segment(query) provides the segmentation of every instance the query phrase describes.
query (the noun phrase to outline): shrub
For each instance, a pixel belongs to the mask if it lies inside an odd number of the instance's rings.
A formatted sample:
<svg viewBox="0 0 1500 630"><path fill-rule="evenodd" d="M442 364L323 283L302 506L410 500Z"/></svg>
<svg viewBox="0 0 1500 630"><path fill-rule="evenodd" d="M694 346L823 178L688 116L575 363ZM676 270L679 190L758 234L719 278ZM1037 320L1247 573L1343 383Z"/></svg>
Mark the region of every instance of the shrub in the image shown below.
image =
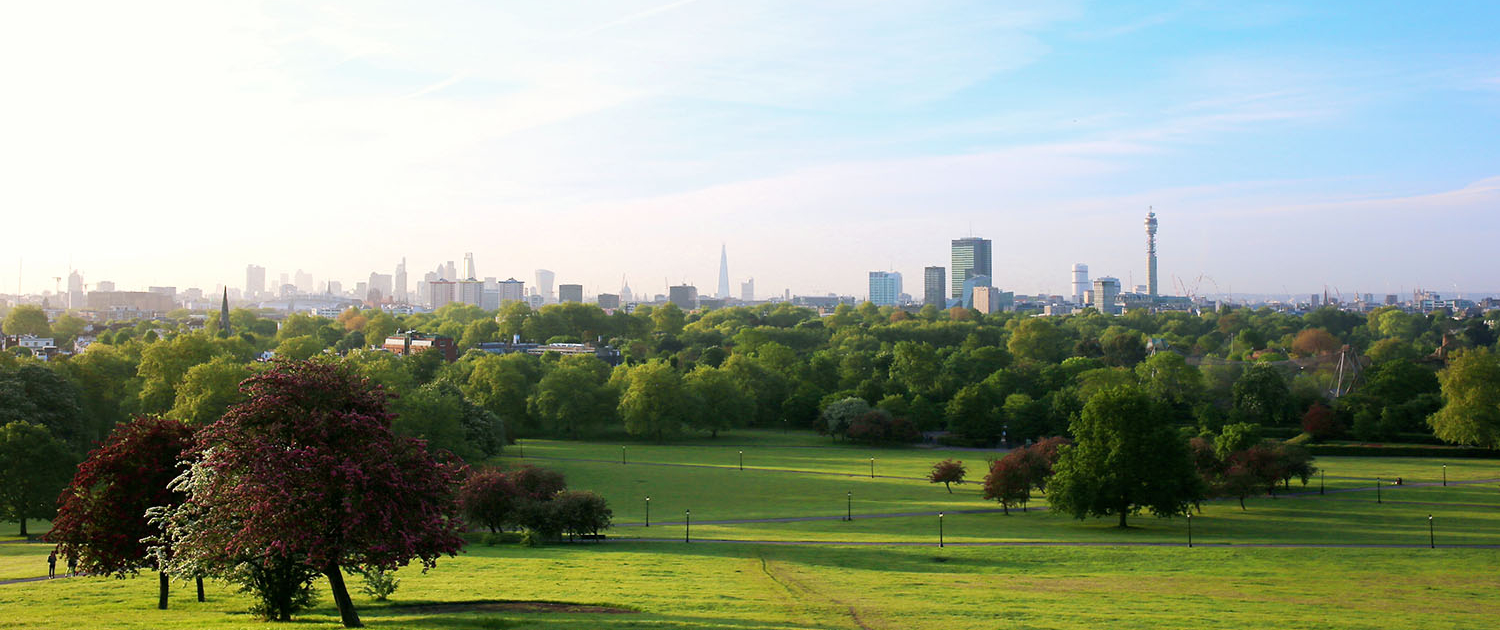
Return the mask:
<svg viewBox="0 0 1500 630"><path fill-rule="evenodd" d="M359 572L363 579L362 590L377 601L386 601L390 595L396 591L401 580L395 576L396 570L385 571L377 567L362 568Z"/></svg>

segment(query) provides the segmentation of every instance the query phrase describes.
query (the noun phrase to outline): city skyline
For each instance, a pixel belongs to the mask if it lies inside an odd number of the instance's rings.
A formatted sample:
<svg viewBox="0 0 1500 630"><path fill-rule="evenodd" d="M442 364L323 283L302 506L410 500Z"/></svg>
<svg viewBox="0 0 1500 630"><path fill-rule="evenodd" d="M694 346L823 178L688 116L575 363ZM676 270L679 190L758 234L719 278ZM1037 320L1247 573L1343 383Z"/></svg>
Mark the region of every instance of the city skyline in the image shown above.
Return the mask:
<svg viewBox="0 0 1500 630"><path fill-rule="evenodd" d="M731 241L737 268L770 292L860 294L869 269L892 269L911 277L948 259L943 244L970 232L996 240L995 285L1026 294L1069 292L1061 271L1078 261L1129 286L1147 283L1140 255L1139 217L1150 206L1163 218L1159 290L1176 293L1174 280L1209 276L1223 292L1307 293L1328 285L1349 292L1404 293L1418 287L1465 294L1500 290L1487 255L1500 234L1500 146L1476 140L1500 134L1499 45L1487 28L1500 9L1480 3L1453 14L1400 3L1258 3L1254 8L1149 3L1131 8L1065 1L1022 10L993 3L887 3L878 10L772 2L744 5L660 1L564 3L533 7L204 4L96 5L85 12L41 3L16 8L0 47L13 88L0 129L7 142L0 205L18 217L47 217L56 236L19 238L0 263L0 292L42 293L75 270L122 287L236 285L247 263L354 283L404 257L418 270L471 253L502 278L545 267L590 290L613 291L619 274L715 287L713 244Z"/></svg>

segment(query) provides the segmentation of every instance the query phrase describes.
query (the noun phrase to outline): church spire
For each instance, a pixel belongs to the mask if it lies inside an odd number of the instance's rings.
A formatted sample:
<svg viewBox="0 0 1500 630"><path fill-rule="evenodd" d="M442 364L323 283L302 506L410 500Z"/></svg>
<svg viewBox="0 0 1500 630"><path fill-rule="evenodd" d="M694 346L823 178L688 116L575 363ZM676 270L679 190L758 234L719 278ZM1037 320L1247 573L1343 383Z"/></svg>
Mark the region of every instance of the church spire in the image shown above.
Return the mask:
<svg viewBox="0 0 1500 630"><path fill-rule="evenodd" d="M221 332L221 336L228 336L231 334L230 315L229 306L227 296L227 286L224 290L223 297L221 304L221 309L219 327Z"/></svg>

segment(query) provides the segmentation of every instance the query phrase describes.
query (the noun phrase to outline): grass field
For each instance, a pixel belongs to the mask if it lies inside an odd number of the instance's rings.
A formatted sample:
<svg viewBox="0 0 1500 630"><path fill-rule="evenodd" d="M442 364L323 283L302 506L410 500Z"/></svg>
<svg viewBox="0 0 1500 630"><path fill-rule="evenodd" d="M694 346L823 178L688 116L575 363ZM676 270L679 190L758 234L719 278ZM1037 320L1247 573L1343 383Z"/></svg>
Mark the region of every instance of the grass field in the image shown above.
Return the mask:
<svg viewBox="0 0 1500 630"><path fill-rule="evenodd" d="M426 575L408 569L391 604L355 598L371 628L717 628L743 630L866 628L1240 628L1257 625L1285 628L1477 628L1500 618L1500 550L1446 545L1500 545L1500 483L1457 483L1500 479L1500 461L1321 457L1328 494L1319 495L1317 477L1296 496L1252 498L1243 512L1235 501L1207 502L1192 523L1195 549L1186 548L1187 520L1137 516L1127 531L1103 520L1080 521L1043 511L1010 514L958 512L999 507L981 499L977 484L956 485L952 493L920 479L935 461L949 457L966 460L976 481L995 452L856 448L804 434L750 433L669 446L626 444L627 464L619 464L620 444L526 441L523 461L563 471L572 487L601 492L616 513L615 543L535 547L474 545ZM244 612L247 602L224 585L210 583L210 602L201 605L181 586L168 612L154 610L155 576L128 579L83 578L0 585L0 628L265 628ZM0 543L0 580L45 574L46 544ZM540 600L617 607L631 612L535 612L471 607L478 600ZM325 592L321 607L305 614L297 625L337 627L337 616ZM706 539L822 542L800 545L709 543ZM1381 486L1380 504L1373 489L1376 477L1403 477L1407 486ZM1264 547L1278 545L1409 545L1404 548ZM809 517L825 520L725 523L730 520ZM686 509L692 509L692 544L682 544ZM937 548L937 511L943 511L943 542L959 544ZM1428 549L1428 514L1432 514L1438 549ZM523 462L514 448L496 463L508 466ZM1440 481L1447 462L1449 487L1410 485ZM980 543L1018 543L1041 546L961 546ZM652 526L643 527L649 494ZM882 512L920 515L875 519ZM746 470L738 470L739 450L745 450ZM840 520L852 502L853 522ZM873 455L877 478L867 473Z"/></svg>

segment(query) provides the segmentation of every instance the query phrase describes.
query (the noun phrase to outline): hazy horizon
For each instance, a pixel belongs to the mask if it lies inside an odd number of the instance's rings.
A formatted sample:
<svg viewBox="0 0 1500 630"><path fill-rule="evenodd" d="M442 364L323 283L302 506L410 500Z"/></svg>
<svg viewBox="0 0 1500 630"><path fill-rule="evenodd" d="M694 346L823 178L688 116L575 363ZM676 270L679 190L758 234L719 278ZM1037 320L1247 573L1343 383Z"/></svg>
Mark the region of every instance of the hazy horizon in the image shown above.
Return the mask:
<svg viewBox="0 0 1500 630"><path fill-rule="evenodd" d="M299 269L350 288L373 272L390 273L404 256L412 286L428 270L473 251L479 275L525 280L542 267L591 294L617 290L623 274L638 293L685 280L710 295L716 287L720 244L728 247L731 288L754 276L758 293L866 295L868 271L899 270L907 293L920 297L923 266L949 266L948 241L972 234L994 240L994 284L1014 292L1066 294L1073 262L1130 284L1145 284L1143 217L1151 206L1159 216L1160 288L1177 294L1176 277L1200 293L1409 293L1419 286L1445 294L1496 291L1493 253L1500 234L1500 42L1492 34L1500 8L1490 4L1272 3L1218 8L1171 1L1131 8L1088 2L737 3L657 0L653 2L559 2L531 5L288 3L30 4L12 8L0 30L0 66L10 80L0 122L0 204L15 231L0 267L0 294L15 291L20 259L25 293L49 292L72 264L90 286L107 279L122 288L244 286L246 264L266 266L268 284Z"/></svg>

